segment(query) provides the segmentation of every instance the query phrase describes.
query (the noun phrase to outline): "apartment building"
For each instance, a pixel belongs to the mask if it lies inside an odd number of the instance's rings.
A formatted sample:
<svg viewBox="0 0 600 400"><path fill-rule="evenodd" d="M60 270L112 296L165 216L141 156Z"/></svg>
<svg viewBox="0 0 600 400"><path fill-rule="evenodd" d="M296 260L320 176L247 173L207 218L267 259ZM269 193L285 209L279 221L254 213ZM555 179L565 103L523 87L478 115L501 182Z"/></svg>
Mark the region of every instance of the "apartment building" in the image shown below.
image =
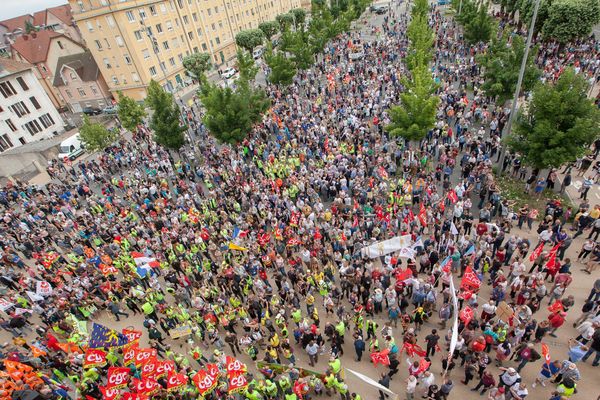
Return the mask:
<svg viewBox="0 0 600 400"><path fill-rule="evenodd" d="M182 62L184 57L195 52L209 52L215 66L222 67L235 58L236 53L235 36L241 30L255 28L262 22L272 20L279 14L301 6L301 0L69 0L74 19L83 37L94 57L113 95L119 91L137 100L145 99L147 85L153 79L157 81L166 89L171 91L183 84L186 77Z"/></svg>
<svg viewBox="0 0 600 400"><path fill-rule="evenodd" d="M62 132L64 123L45 91L34 74L32 65L5 58L0 58L0 152L32 142L51 137Z"/></svg>

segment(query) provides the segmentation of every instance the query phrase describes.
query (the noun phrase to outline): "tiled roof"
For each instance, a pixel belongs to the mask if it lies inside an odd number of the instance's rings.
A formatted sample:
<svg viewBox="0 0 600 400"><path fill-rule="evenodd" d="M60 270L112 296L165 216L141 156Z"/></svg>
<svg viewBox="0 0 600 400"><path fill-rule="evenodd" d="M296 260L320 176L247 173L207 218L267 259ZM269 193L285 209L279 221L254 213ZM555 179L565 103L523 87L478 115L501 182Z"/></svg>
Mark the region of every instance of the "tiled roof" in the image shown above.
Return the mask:
<svg viewBox="0 0 600 400"><path fill-rule="evenodd" d="M27 14L25 15L24 15L1 21L0 20L0 25L1 25L5 26L8 30L8 31L12 32L19 28L23 29L24 32L25 28L25 24L27 20L31 22L33 21L33 17L31 15Z"/></svg>
<svg viewBox="0 0 600 400"><path fill-rule="evenodd" d="M30 69L32 66L31 64L18 61L2 57L0 57L0 78Z"/></svg>
<svg viewBox="0 0 600 400"><path fill-rule="evenodd" d="M17 38L12 46L12 50L17 52L31 64L36 64L46 60L47 55L52 38L65 35L49 30L42 30L28 35L23 35Z"/></svg>

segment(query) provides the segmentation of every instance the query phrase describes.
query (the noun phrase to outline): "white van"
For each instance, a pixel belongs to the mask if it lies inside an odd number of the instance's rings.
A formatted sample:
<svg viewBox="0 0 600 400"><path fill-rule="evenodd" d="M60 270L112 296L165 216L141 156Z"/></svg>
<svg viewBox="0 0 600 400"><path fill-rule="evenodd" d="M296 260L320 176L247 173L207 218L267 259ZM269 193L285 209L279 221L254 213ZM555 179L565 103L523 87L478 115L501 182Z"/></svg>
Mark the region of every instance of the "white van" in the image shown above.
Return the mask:
<svg viewBox="0 0 600 400"><path fill-rule="evenodd" d="M81 141L79 134L75 134L61 142L59 148L59 152L58 156L59 160L64 160L68 158L70 161L74 160L81 155L84 151L84 147Z"/></svg>

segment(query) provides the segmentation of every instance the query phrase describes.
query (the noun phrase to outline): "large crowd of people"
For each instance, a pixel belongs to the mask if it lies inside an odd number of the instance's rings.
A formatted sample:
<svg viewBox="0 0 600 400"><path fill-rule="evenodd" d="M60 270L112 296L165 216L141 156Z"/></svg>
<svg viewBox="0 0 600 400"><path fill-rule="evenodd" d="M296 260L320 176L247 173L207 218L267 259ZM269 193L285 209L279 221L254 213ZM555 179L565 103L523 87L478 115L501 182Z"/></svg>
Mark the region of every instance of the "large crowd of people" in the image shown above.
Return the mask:
<svg viewBox="0 0 600 400"><path fill-rule="evenodd" d="M2 256L0 263L2 327L13 339L1 349L0 398L17 398L16 393L31 392L40 399L190 398L307 399L322 394L355 400L366 399L364 385L349 386L348 360L379 365L380 376L360 370L376 382L381 400L389 397L392 378L402 377L401 396L437 400L450 398L457 385L464 385L491 400L524 399L539 386L552 386L552 400L574 397L581 378L578 363L600 363L600 279L594 280L584 304L575 304L571 271L582 266L593 275L599 259L600 208L585 201L571 210L552 198L544 210L515 205L503 197L492 171L509 113L481 91L482 77L475 58L486 46L466 46L455 21L433 6L428 20L436 35L433 73L439 85L440 105L435 128L420 143L407 145L387 135L387 107L398 103L406 68L408 7L394 5L368 39L354 31L333 40L313 67L298 74L290 88L266 87L273 104L263 121L239 147L220 145L198 124L196 145L175 156L154 143L146 126L89 160L51 169L53 180L42 188L14 181L0 191ZM538 57L545 79L553 79L568 65L593 76L599 67L598 44L590 40L565 48L542 44ZM579 335L569 341L567 359L552 359L545 342L565 328L566 315L578 315L573 324ZM503 168L526 180L531 191L537 191L538 171L523 173L517 156L508 156ZM351 61L349 41L364 43L365 56ZM535 381L527 382L520 375L524 368L540 370ZM539 184L552 189L558 173L554 170ZM122 317L137 324L116 330ZM575 251L579 235L587 235L580 250ZM442 366L443 376L430 371L433 364ZM516 30L506 18L500 27Z"/></svg>

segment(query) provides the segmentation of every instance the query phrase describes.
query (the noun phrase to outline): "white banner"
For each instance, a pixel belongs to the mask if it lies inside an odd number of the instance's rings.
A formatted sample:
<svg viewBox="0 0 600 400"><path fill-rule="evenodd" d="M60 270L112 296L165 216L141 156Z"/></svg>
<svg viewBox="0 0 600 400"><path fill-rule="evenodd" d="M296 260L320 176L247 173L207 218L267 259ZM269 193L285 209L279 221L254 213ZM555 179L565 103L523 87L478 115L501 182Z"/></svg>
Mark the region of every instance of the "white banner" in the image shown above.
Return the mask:
<svg viewBox="0 0 600 400"><path fill-rule="evenodd" d="M405 248L409 248L411 245L411 235L405 235L401 236L397 236L393 238L383 241L374 244L369 246L362 249L362 254L372 258L380 257L385 255L399 250Z"/></svg>
<svg viewBox="0 0 600 400"><path fill-rule="evenodd" d="M365 382L386 393L396 396L394 392L380 384L378 382L371 378L367 376L355 371L348 368L345 370L352 373Z"/></svg>
<svg viewBox="0 0 600 400"><path fill-rule="evenodd" d="M6 311L11 308L14 304L5 299L0 299L0 310L2 311Z"/></svg>
<svg viewBox="0 0 600 400"><path fill-rule="evenodd" d="M43 281L37 281L36 290L36 294L40 296L48 296L52 294L52 287L49 282Z"/></svg>
<svg viewBox="0 0 600 400"><path fill-rule="evenodd" d="M32 301L36 302L41 301L45 300L44 299L42 296L38 295L35 293L31 291L26 291L26 293Z"/></svg>
<svg viewBox="0 0 600 400"><path fill-rule="evenodd" d="M452 296L453 308L453 325L451 339L449 352L451 357L455 350L458 339L458 303L452 275L450 275L450 292Z"/></svg>

